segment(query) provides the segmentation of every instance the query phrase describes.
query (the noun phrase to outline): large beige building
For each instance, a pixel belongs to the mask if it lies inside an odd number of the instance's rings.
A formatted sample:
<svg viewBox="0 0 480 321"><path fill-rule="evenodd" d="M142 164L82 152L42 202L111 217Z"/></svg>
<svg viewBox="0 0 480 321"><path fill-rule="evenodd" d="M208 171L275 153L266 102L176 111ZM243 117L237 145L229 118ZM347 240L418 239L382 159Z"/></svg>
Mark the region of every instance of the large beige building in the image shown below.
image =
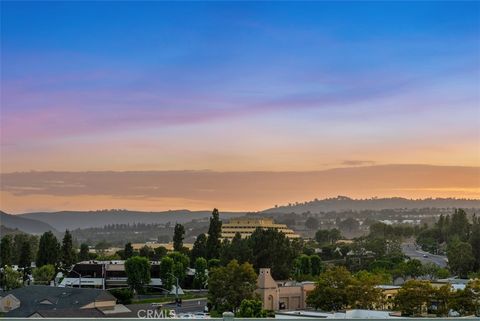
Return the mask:
<svg viewBox="0 0 480 321"><path fill-rule="evenodd" d="M289 238L299 238L299 235L292 230L288 228L285 224L278 224L274 223L273 219L269 218L236 218L231 220L227 223L222 223L222 238L230 240L234 237L236 233L240 233L243 238L250 236L257 228L261 228L265 229L272 228L277 230L285 234Z"/></svg>

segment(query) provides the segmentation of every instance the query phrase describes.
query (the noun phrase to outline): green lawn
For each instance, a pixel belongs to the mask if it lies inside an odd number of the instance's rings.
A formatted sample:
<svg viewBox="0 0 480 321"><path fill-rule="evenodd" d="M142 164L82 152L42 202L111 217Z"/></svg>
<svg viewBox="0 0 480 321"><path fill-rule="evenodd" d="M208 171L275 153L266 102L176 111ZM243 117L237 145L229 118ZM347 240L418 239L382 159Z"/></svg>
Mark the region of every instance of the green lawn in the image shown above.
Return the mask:
<svg viewBox="0 0 480 321"><path fill-rule="evenodd" d="M175 302L175 295L168 295L168 296L153 298L138 300L133 300L132 303L133 304L156 303L171 302ZM198 299L206 299L206 295L204 294L200 294L186 293L188 294L180 295L181 300Z"/></svg>

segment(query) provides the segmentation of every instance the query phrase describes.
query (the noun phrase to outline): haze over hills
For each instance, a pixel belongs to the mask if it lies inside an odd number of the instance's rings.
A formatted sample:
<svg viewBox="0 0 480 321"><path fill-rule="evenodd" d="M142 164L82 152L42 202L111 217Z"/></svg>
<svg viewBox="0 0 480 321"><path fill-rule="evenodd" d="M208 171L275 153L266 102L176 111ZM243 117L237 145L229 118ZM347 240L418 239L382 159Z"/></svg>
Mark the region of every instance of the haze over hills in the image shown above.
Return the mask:
<svg viewBox="0 0 480 321"><path fill-rule="evenodd" d="M476 199L434 198L436 199L409 199L397 197L393 198L354 199L343 196L337 196L339 197L320 200L317 199L309 202L291 204L284 206L280 206L265 210L264 213L302 213L307 212L316 213L332 211L350 211L394 209L410 209L433 208L469 208L480 209L480 200Z"/></svg>
<svg viewBox="0 0 480 321"><path fill-rule="evenodd" d="M185 223L197 219L205 219L211 216L211 211L200 211L176 210L161 212L148 212L121 210L102 210L98 211L72 211L50 212L44 212L28 213L17 215L19 217L38 220L49 224L61 231L69 229L96 227L102 227L109 224L130 224L139 223L150 224L154 223L158 224L175 223ZM222 212L221 217L225 219L236 216L242 216L245 212Z"/></svg>
<svg viewBox="0 0 480 321"><path fill-rule="evenodd" d="M18 229L24 232L31 234L41 234L47 231L51 231L55 233L59 233L56 229L47 223L41 220L38 220L34 218L25 217L18 215L11 215L4 212L0 210L0 225L1 225L10 229Z"/></svg>
<svg viewBox="0 0 480 321"><path fill-rule="evenodd" d="M69 229L100 227L111 224L128 224L141 223L148 224L185 223L194 220L204 220L211 216L211 210L200 211L176 210L157 212L146 212L115 209L116 210L82 211L36 212L14 215L9 215L2 212L2 224L11 228L17 228L29 233L39 233L51 229L62 231ZM295 203L285 206L273 207L257 213L279 214L292 213L301 214L306 212L317 213L325 212L346 211L379 210L390 209L398 210L405 209L439 208L440 209L457 208L480 209L480 200L447 198L427 199L386 198L354 199L343 196L301 203ZM227 219L246 214L246 212L223 212L220 208L221 219Z"/></svg>

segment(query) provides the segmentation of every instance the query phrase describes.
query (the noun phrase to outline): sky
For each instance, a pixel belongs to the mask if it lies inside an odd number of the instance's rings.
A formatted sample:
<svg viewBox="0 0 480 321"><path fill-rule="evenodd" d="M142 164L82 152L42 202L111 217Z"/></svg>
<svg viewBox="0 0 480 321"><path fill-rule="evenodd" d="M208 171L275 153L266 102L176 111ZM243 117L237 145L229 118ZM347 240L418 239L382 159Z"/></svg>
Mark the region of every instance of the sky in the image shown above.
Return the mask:
<svg viewBox="0 0 480 321"><path fill-rule="evenodd" d="M50 172L75 173L75 179L87 180L89 172L139 173L166 172L180 179L182 171L225 173L258 173L249 179L262 180L260 172L297 173L295 178L281 176L284 183L293 186L302 179L304 172L321 172L336 168L368 168L393 164L410 165L411 187L402 184L367 191L353 179L347 192L357 197L386 196L428 197L433 196L480 197L480 2L60 2L17 2L1 1L1 170L4 181L12 182L10 175L15 173ZM78 191L67 196L55 194L48 188L36 186L38 177L32 174L20 186L2 183L1 208L8 211L116 208L120 199L123 207L135 209L157 209L181 208L206 209L221 203L227 210L255 210L273 204L341 194L343 189L311 186L302 193L265 193L253 186L243 197L208 196L188 192L192 177L186 179L173 200L162 194L152 196L135 193L116 195L112 185ZM437 166L446 179L433 187L414 176L419 164ZM473 180L454 181L451 168L473 170ZM259 199L254 205L248 205L248 198ZM89 199L101 196L103 200L89 203ZM249 186L242 178L234 184Z"/></svg>

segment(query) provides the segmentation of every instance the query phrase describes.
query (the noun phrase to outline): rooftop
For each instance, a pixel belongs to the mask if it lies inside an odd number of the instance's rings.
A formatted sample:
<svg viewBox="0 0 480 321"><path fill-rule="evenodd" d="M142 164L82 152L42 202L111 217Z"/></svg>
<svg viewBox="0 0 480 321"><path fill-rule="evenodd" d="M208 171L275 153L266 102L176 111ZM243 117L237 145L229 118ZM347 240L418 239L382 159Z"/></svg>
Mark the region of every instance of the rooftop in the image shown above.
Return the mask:
<svg viewBox="0 0 480 321"><path fill-rule="evenodd" d="M66 309L79 309L93 302L110 301L116 302L116 298L108 292L103 290L87 288L69 288L34 285L11 290L3 293L2 297L11 294L17 298L22 303L19 307L5 314L9 317L27 317L38 311Z"/></svg>

